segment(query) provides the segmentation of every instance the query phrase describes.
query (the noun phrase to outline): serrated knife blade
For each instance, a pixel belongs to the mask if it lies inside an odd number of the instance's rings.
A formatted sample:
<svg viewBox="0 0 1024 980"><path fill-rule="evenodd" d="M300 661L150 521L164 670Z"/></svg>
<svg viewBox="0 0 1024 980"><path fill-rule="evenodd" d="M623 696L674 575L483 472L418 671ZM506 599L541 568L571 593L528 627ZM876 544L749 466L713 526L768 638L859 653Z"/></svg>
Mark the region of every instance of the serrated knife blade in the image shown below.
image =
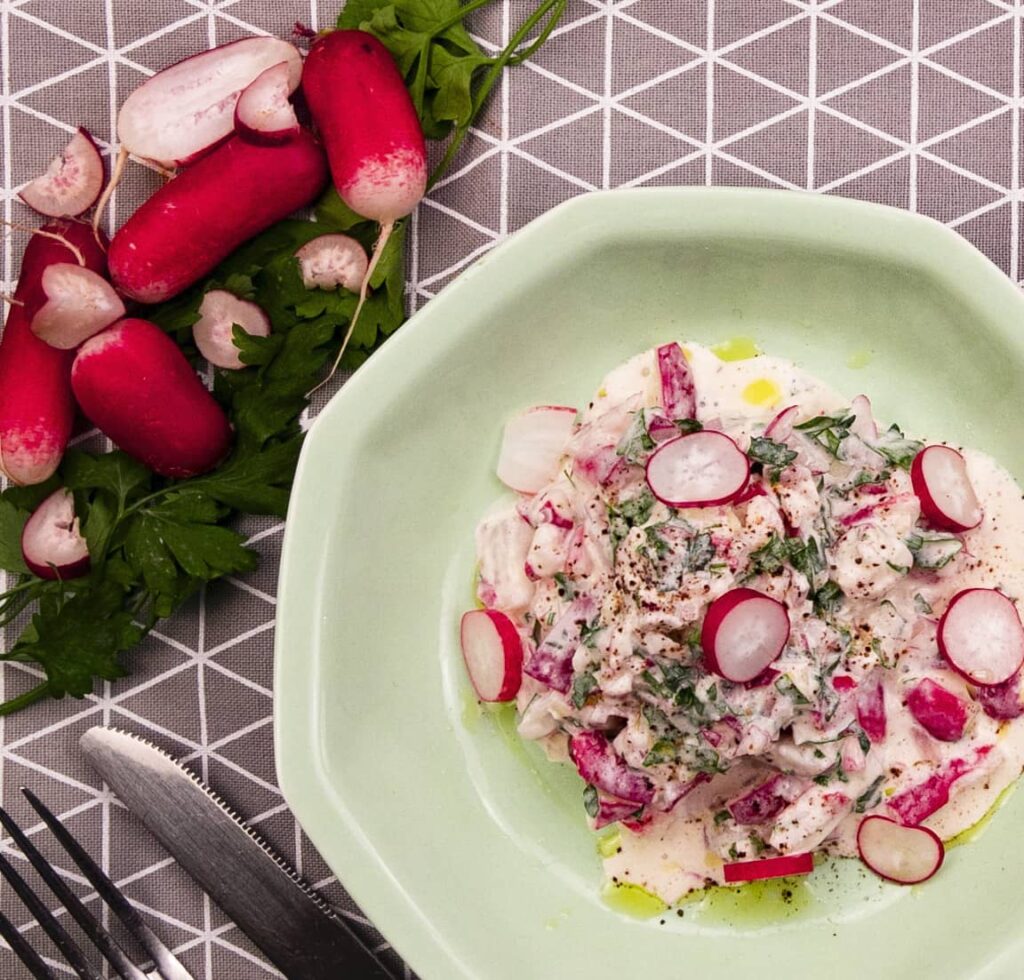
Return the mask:
<svg viewBox="0 0 1024 980"><path fill-rule="evenodd" d="M142 738L120 730L101 726L89 729L81 737L81 749L91 765L166 849L289 980L394 979L337 914L218 797L193 774L164 751Z"/></svg>

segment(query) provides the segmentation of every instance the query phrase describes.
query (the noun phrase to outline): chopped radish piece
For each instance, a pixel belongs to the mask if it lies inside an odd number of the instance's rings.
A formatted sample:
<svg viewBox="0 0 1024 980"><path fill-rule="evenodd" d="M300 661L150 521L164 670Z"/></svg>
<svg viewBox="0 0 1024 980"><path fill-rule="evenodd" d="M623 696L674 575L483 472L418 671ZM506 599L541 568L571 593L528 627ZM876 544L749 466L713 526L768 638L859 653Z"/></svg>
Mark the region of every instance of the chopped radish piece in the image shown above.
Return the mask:
<svg viewBox="0 0 1024 980"><path fill-rule="evenodd" d="M622 821L637 815L640 808L637 803L608 797L601 795L598 802L598 812L594 820L594 830L601 829L611 823Z"/></svg>
<svg viewBox="0 0 1024 980"><path fill-rule="evenodd" d="M38 213L51 217L72 217L81 214L94 204L101 192L104 181L104 169L100 153L87 130L79 128L76 134L49 166L46 172L26 185L19 194L22 201Z"/></svg>
<svg viewBox="0 0 1024 980"><path fill-rule="evenodd" d="M711 506L728 502L741 495L747 484L750 473L750 464L747 457L730 437L720 432L706 430L684 435L662 444L652 453L647 462L646 473L647 482L656 497L670 506L679 507Z"/></svg>
<svg viewBox="0 0 1024 980"><path fill-rule="evenodd" d="M930 828L904 826L886 817L873 815L863 818L857 830L857 845L860 856L866 866L881 877L899 884L918 884L932 877L942 865L945 851L941 839Z"/></svg>
<svg viewBox="0 0 1024 980"><path fill-rule="evenodd" d="M707 668L731 681L743 683L754 679L781 654L789 637L790 625L785 606L773 598L747 588L737 588L727 592L712 602L708 609L701 632L701 640Z"/></svg>
<svg viewBox="0 0 1024 980"><path fill-rule="evenodd" d="M803 785L793 777L776 774L742 797L727 804L727 809L737 824L744 825L757 825L767 823L775 819L786 806L800 795Z"/></svg>
<svg viewBox="0 0 1024 980"><path fill-rule="evenodd" d="M657 358L661 381L662 404L670 420L681 419L691 419L696 417L696 400L693 379L683 351L678 343L673 342L657 348Z"/></svg>
<svg viewBox="0 0 1024 980"><path fill-rule="evenodd" d="M977 767L990 751L993 746L985 746L976 751L974 760L970 762L962 758L953 759L940 770L923 782L904 791L888 800L887 805L900 819L904 825L915 826L948 803L950 790L954 783Z"/></svg>
<svg viewBox="0 0 1024 980"><path fill-rule="evenodd" d="M39 578L51 580L76 578L88 573L90 563L87 543L81 534L73 494L62 487L43 500L29 518L24 527L21 540L22 555L28 568Z"/></svg>
<svg viewBox="0 0 1024 980"><path fill-rule="evenodd" d="M357 293L368 268L368 258L363 246L355 239L345 234L328 234L314 238L296 251L295 256L299 263L303 282L307 289L319 288L333 290L341 287Z"/></svg>
<svg viewBox="0 0 1024 980"><path fill-rule="evenodd" d="M851 401L850 412L854 420L849 427L849 432L865 442L876 439L878 435L878 430L873 418L870 400L864 395L858 395Z"/></svg>
<svg viewBox="0 0 1024 980"><path fill-rule="evenodd" d="M497 475L503 483L520 493L537 493L557 475L559 463L576 422L576 409L562 406L541 406L530 409L506 423L497 466Z"/></svg>
<svg viewBox="0 0 1024 980"><path fill-rule="evenodd" d="M792 434L798 413L798 406L789 406L782 409L768 424L764 432L764 436L778 442L783 442Z"/></svg>
<svg viewBox="0 0 1024 980"><path fill-rule="evenodd" d="M887 719L885 703L885 693L880 677L876 677L873 681L863 683L857 691L856 708L858 722L870 741L875 744L879 744L885 739L887 728Z"/></svg>
<svg viewBox="0 0 1024 980"><path fill-rule="evenodd" d="M290 84L293 73L291 65L287 62L281 62L264 70L242 92L235 107L234 125L240 135L255 142L272 144L284 142L298 134L300 126L289 96L294 87Z"/></svg>
<svg viewBox="0 0 1024 980"><path fill-rule="evenodd" d="M528 675L556 690L566 693L570 690L573 672L572 659L579 642L582 626L589 621L596 611L593 600L587 596L580 596L575 599L564 613L555 621L547 635L530 658L524 669Z"/></svg>
<svg viewBox="0 0 1024 980"><path fill-rule="evenodd" d="M521 684L523 655L521 639L509 616L497 610L472 610L463 615L460 628L461 648L469 677L480 700L488 702L508 701L515 697Z"/></svg>
<svg viewBox="0 0 1024 980"><path fill-rule="evenodd" d="M630 768L616 752L603 734L592 730L587 730L571 737L569 747L569 753L581 776L586 782L620 799L643 805L652 801L654 793L653 788L645 775Z"/></svg>
<svg viewBox="0 0 1024 980"><path fill-rule="evenodd" d="M31 330L40 339L52 347L63 350L73 349L125 315L125 306L109 282L99 274L76 263L55 263L45 269L41 278L42 287L47 299L32 319Z"/></svg>
<svg viewBox="0 0 1024 980"><path fill-rule="evenodd" d="M962 737L969 717L967 704L947 689L929 678L925 678L910 691L906 700L907 706L915 720L936 739L949 742L957 741Z"/></svg>
<svg viewBox="0 0 1024 980"><path fill-rule="evenodd" d="M735 883L807 874L813 872L814 862L813 853L807 852L757 860L727 863L723 867L725 883Z"/></svg>
<svg viewBox="0 0 1024 980"><path fill-rule="evenodd" d="M994 685L1004 683L1019 670L1024 662L1024 630L1015 603L997 590L976 588L963 590L954 596L940 621L937 636L939 648L951 666L973 683L979 685Z"/></svg>
<svg viewBox="0 0 1024 980"><path fill-rule="evenodd" d="M978 686L974 696L987 716L999 720L1012 720L1024 714L1024 704L1021 700L1020 673L1018 672L1002 684L987 686Z"/></svg>
<svg viewBox="0 0 1024 980"><path fill-rule="evenodd" d="M982 520L983 512L966 470L965 460L959 452L946 446L932 445L924 448L915 456L911 468L912 487L920 502L923 515L934 527L953 532L967 531L977 526Z"/></svg>
<svg viewBox="0 0 1024 980"><path fill-rule="evenodd" d="M271 331L271 323L264 311L256 303L242 299L225 290L210 290L204 296L199 308L200 317L193 326L193 336L200 353L211 364L221 368L235 370L245 367L233 338L233 328L237 325L249 336L267 337Z"/></svg>

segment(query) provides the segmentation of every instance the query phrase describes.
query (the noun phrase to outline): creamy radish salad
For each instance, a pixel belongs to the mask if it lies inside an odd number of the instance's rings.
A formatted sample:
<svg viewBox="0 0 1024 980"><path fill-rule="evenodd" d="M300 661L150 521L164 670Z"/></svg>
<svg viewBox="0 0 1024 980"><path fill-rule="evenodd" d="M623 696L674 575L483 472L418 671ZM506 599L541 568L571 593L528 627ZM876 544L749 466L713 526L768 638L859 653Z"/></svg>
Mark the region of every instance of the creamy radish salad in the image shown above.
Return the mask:
<svg viewBox="0 0 1024 980"><path fill-rule="evenodd" d="M939 868L945 841L977 822L1021 771L1024 749L1020 680L1024 635L1016 605L1024 590L1022 493L1008 473L983 453L917 441L875 421L867 397L847 399L785 360L764 356L726 363L701 345L670 343L638 355L608 374L587 407L540 406L508 421L497 474L517 495L486 514L476 530L479 608L463 616L461 640L470 677L481 700L516 702L520 736L542 742L551 758L574 764L584 782L583 809L595 830L617 822L620 838L605 862L610 879L643 887L669 903L710 885L809 872L816 852L859 857L882 876L905 884L925 880Z"/></svg>

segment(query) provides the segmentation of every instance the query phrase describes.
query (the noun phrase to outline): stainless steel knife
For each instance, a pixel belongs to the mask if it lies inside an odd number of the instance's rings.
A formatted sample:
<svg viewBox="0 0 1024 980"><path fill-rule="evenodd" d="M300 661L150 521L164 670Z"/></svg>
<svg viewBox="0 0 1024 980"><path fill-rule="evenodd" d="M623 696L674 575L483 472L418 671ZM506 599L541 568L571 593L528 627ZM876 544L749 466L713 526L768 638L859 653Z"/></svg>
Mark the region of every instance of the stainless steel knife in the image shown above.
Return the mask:
<svg viewBox="0 0 1024 980"><path fill-rule="evenodd" d="M365 978L395 980L392 976L330 906L199 779L162 750L139 737L113 728L93 727L81 736L81 748L88 761L173 857L290 980L331 980Z"/></svg>

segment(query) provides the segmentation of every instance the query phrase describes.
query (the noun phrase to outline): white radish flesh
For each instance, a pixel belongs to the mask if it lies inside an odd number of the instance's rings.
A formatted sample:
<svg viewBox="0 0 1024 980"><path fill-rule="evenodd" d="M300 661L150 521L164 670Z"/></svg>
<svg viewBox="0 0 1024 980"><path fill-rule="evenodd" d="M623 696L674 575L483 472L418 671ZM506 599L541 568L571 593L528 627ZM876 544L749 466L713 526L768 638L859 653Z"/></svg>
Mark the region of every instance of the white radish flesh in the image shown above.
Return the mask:
<svg viewBox="0 0 1024 980"><path fill-rule="evenodd" d="M472 610L463 615L460 627L460 642L468 674L479 699L488 702L510 701L517 693L521 684L523 656L521 639L509 616L497 610Z"/></svg>
<svg viewBox="0 0 1024 980"><path fill-rule="evenodd" d="M85 574L89 569L89 555L87 543L81 534L72 493L62 487L42 501L26 522L21 539L22 554L26 564L32 573L41 578L50 580L75 578Z"/></svg>
<svg viewBox="0 0 1024 980"><path fill-rule="evenodd" d="M870 870L890 881L901 884L916 884L928 880L937 872L943 863L945 851L941 839L931 830L922 826L908 827L882 816L874 815L863 819L858 827L857 844L860 857Z"/></svg>
<svg viewBox="0 0 1024 980"><path fill-rule="evenodd" d="M368 258L363 246L355 239L345 234L328 234L314 238L296 251L295 256L299 262L303 282L307 289L319 288L331 290L341 287L357 293L368 269Z"/></svg>
<svg viewBox="0 0 1024 980"><path fill-rule="evenodd" d="M505 484L518 492L532 494L538 492L557 475L559 465L569 439L575 427L576 409L562 406L541 406L529 410L506 423L497 466L497 476Z"/></svg>
<svg viewBox="0 0 1024 980"><path fill-rule="evenodd" d="M117 129L119 141L127 151L169 167L188 162L230 135L234 127L235 106L242 92L265 70L285 61L288 66L288 93L298 88L302 70L301 54L291 43L269 37L250 37L226 44L174 64L148 79L126 99L118 116Z"/></svg>
<svg viewBox="0 0 1024 980"><path fill-rule="evenodd" d="M98 273L75 263L57 263L47 267L42 274L41 283L47 300L32 319L31 330L40 339L52 347L63 350L73 349L125 315L124 304L110 283Z"/></svg>
<svg viewBox="0 0 1024 980"><path fill-rule="evenodd" d="M932 525L941 529L956 532L968 531L980 524L983 515L981 507L968 475L964 458L959 452L946 446L932 445L924 448L914 458L911 469L911 475L914 492L918 496L924 516Z"/></svg>
<svg viewBox="0 0 1024 980"><path fill-rule="evenodd" d="M193 325L193 336L200 353L213 365L224 369L235 370L245 367L233 338L233 332L235 324L251 336L267 337L271 331L271 323L264 311L256 303L242 299L225 290L212 290L206 293L199 308L200 319Z"/></svg>
<svg viewBox="0 0 1024 980"><path fill-rule="evenodd" d="M646 471L647 482L656 497L671 507L709 506L727 502L739 496L748 482L750 471L749 460L732 439L721 432L704 430L679 437L660 445L648 459Z"/></svg>
<svg viewBox="0 0 1024 980"><path fill-rule="evenodd" d="M851 401L850 412L854 419L849 428L849 432L866 442L876 439L878 435L878 430L873 417L870 400L864 395L858 395Z"/></svg>
<svg viewBox="0 0 1024 980"><path fill-rule="evenodd" d="M282 62L265 70L243 91L236 104L234 122L236 130L244 137L260 143L277 143L284 142L298 134L300 126L289 96L293 89L291 85L292 71L289 62Z"/></svg>
<svg viewBox="0 0 1024 980"><path fill-rule="evenodd" d="M974 588L960 591L951 601L940 621L937 636L939 649L952 666L972 683L983 686L1001 684L1014 675L1024 663L1024 630L1015 603L995 589Z"/></svg>
<svg viewBox="0 0 1024 980"><path fill-rule="evenodd" d="M774 599L746 587L730 590L712 602L708 609L702 629L701 640L707 668L731 681L742 683L752 680L764 671L782 652L789 638L790 624L786 608Z"/></svg>
<svg viewBox="0 0 1024 980"><path fill-rule="evenodd" d="M104 180L104 168L100 153L87 130L81 128L49 166L46 172L26 185L19 194L22 201L38 213L51 217L72 217L81 214L94 204L102 191Z"/></svg>

